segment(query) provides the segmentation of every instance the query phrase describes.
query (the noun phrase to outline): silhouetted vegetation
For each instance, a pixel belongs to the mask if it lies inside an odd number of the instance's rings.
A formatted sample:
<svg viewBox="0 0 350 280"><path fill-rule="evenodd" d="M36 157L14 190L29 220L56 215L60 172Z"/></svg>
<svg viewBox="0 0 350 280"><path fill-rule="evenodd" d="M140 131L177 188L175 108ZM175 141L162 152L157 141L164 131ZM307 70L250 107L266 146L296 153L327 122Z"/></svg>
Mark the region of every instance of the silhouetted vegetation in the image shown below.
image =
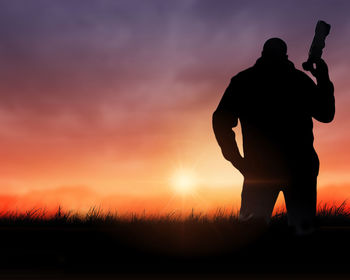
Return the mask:
<svg viewBox="0 0 350 280"><path fill-rule="evenodd" d="M201 212L196 212L194 208L189 214L184 214L175 211L164 214L148 214L144 211L143 213L129 213L119 214L118 211L105 211L98 207L91 207L86 213L80 212L67 211L59 207L55 213L48 213L46 209L39 208L35 209L31 209L24 212L12 211L0 212L0 226L14 226L19 225L24 226L45 225L49 226L52 225L69 226L80 225L89 226L93 225L100 226L111 226L123 224L182 224L203 224L208 223L212 224L223 223L231 223L236 224L240 223L238 219L238 213L233 211L229 211L225 209L219 208L213 213L209 214ZM332 204L326 203L318 205L317 218L319 225L350 225L350 208L347 207L346 201L340 204ZM272 216L271 225L287 223L287 217L286 213L283 209L278 211Z"/></svg>
<svg viewBox="0 0 350 280"><path fill-rule="evenodd" d="M332 258L350 250L350 245L348 241L350 230L350 213L345 202L339 205L322 204L319 208L317 218L318 228L312 236L297 237L288 227L285 212L281 211L274 215L269 227L265 227L257 222L252 223L239 221L236 213L220 209L210 215L194 211L185 215L174 212L162 215L153 215L129 213L106 212L95 206L85 213L66 211L59 207L55 213L49 213L43 209L34 209L23 213L15 212L3 212L0 216L0 237L3 242L0 257L0 269L19 268L51 269L68 272L141 273L181 273L185 272L208 273L270 273L285 273L290 271L319 273L327 272L348 273L347 258Z"/></svg>

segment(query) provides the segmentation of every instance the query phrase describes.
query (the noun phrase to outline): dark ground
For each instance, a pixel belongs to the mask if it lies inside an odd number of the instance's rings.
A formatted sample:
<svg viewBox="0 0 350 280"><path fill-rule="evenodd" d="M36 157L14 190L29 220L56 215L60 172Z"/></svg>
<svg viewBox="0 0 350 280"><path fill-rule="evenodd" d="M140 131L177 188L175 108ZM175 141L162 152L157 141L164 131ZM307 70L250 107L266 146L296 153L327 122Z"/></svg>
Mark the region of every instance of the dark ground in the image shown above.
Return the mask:
<svg viewBox="0 0 350 280"><path fill-rule="evenodd" d="M1 243L0 266L0 279L7 279L220 279L350 279L350 265L349 261L350 243L350 218L345 213L337 215L318 216L318 228L312 236L297 237L289 230L284 216L276 217L266 230L255 224L246 224L227 218L212 220L189 219L185 221L151 220L118 221L114 220L67 221L67 217L47 221L23 218L16 220L12 218L0 220L0 237Z"/></svg>

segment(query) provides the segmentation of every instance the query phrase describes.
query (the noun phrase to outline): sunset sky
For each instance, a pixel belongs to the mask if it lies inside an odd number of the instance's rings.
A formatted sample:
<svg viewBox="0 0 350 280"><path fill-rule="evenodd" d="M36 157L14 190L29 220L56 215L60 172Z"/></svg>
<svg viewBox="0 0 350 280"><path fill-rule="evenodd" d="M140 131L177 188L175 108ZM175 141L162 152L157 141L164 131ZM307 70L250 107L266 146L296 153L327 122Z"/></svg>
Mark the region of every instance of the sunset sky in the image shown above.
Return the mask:
<svg viewBox="0 0 350 280"><path fill-rule="evenodd" d="M269 37L279 37L287 42L289 59L300 69L307 56L317 20L322 19L333 26L327 39L323 57L329 66L330 76L335 85L336 107L335 120L329 124L314 123L315 145L321 161L319 180L319 201L343 200L350 197L350 129L350 81L348 72L350 63L350 1L322 1L216 1L196 0L170 1L158 0L92 1L0 0L0 210L36 207L56 207L59 203L70 209L85 209L94 205L122 211L170 211L187 207L206 210L221 207L239 207L239 198L243 177L222 156L211 128L211 116L232 76L255 63L261 52L263 44Z"/></svg>

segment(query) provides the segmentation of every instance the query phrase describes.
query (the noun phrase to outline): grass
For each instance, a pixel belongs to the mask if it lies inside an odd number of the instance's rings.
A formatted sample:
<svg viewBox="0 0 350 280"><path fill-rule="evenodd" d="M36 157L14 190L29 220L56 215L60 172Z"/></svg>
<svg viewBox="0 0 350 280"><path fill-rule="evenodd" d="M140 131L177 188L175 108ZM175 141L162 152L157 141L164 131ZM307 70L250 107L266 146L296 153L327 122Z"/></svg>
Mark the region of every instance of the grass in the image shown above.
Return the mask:
<svg viewBox="0 0 350 280"><path fill-rule="evenodd" d="M53 224L66 225L115 225L123 223L133 224L138 223L150 223L154 224L171 223L209 223L232 222L238 221L237 213L232 212L228 213L226 211L219 209L212 215L204 214L200 212L196 213L193 209L190 214L186 215L180 213L172 212L162 215L153 214L147 215L145 212L140 214L134 213L118 214L118 212L105 212L100 208L96 207L92 207L85 213L69 211L64 211L60 206L54 214L48 214L46 210L41 208L29 210L21 213L13 211L5 212L0 213L0 225L32 225L36 224L47 225Z"/></svg>
<svg viewBox="0 0 350 280"><path fill-rule="evenodd" d="M109 211L105 212L100 207L92 207L85 213L62 210L62 207L58 207L57 211L53 213L49 213L44 209L38 208L28 210L24 212L12 211L0 212L0 226L13 226L18 225L25 226L46 225L65 226L84 225L88 226L95 225L99 225L112 226L121 224L202 224L239 223L238 216L238 212L228 211L225 209L219 208L212 214L197 212L193 209L190 214L182 214L174 211L163 215L157 214L152 214L148 215L144 212L139 214L133 213L119 214L117 211L113 212ZM350 225L350 210L347 206L347 202L345 201L339 205L326 203L319 205L316 219L322 225ZM271 222L273 224L279 224L287 221L287 217L286 213L283 209L279 209L273 216Z"/></svg>
<svg viewBox="0 0 350 280"><path fill-rule="evenodd" d="M60 207L53 213L49 213L44 209L34 209L23 212L0 212L0 240L2 240L2 254L0 254L0 269L29 267L85 271L89 270L106 271L120 273L149 271L152 273L180 271L223 271L229 273L243 273L248 269L252 271L270 270L289 271L291 263L296 263L299 270L317 271L335 268L339 271L347 273L348 259L335 257L350 250L350 212L345 202L339 205L322 204L318 209L317 219L320 229L311 239L299 239L288 232L286 215L285 211L278 211L273 217L269 228L261 229L259 225L240 222L236 212L219 209L214 213L210 214L193 211L186 215L175 212L171 212L163 215L148 215L144 213L119 214L118 212L106 212L95 206L85 213L65 211Z"/></svg>

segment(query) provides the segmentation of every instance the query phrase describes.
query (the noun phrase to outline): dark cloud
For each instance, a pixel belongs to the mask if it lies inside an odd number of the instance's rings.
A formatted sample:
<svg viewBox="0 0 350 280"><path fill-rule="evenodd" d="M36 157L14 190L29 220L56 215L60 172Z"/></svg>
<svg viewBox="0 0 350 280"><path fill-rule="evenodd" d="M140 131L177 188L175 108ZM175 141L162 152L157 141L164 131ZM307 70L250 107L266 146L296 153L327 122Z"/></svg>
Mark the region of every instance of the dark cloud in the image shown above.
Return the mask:
<svg viewBox="0 0 350 280"><path fill-rule="evenodd" d="M149 125L152 120L146 117L153 111L162 116L164 122L170 121L169 115L178 114L200 104L211 110L232 75L253 64L260 53L263 42L271 36L280 36L288 41L290 58L296 59L297 67L306 56L316 20L321 17L332 22L332 42L329 47L334 49L348 42L349 23L346 11L349 5L347 1L213 1L208 0L200 1L52 1L29 1L0 1L0 107L10 114L44 123L63 115L70 115L78 120L101 126L105 122L106 109L111 120L114 114L115 126L124 119L140 118ZM330 57L339 63L344 60L344 51L333 51L329 49Z"/></svg>

